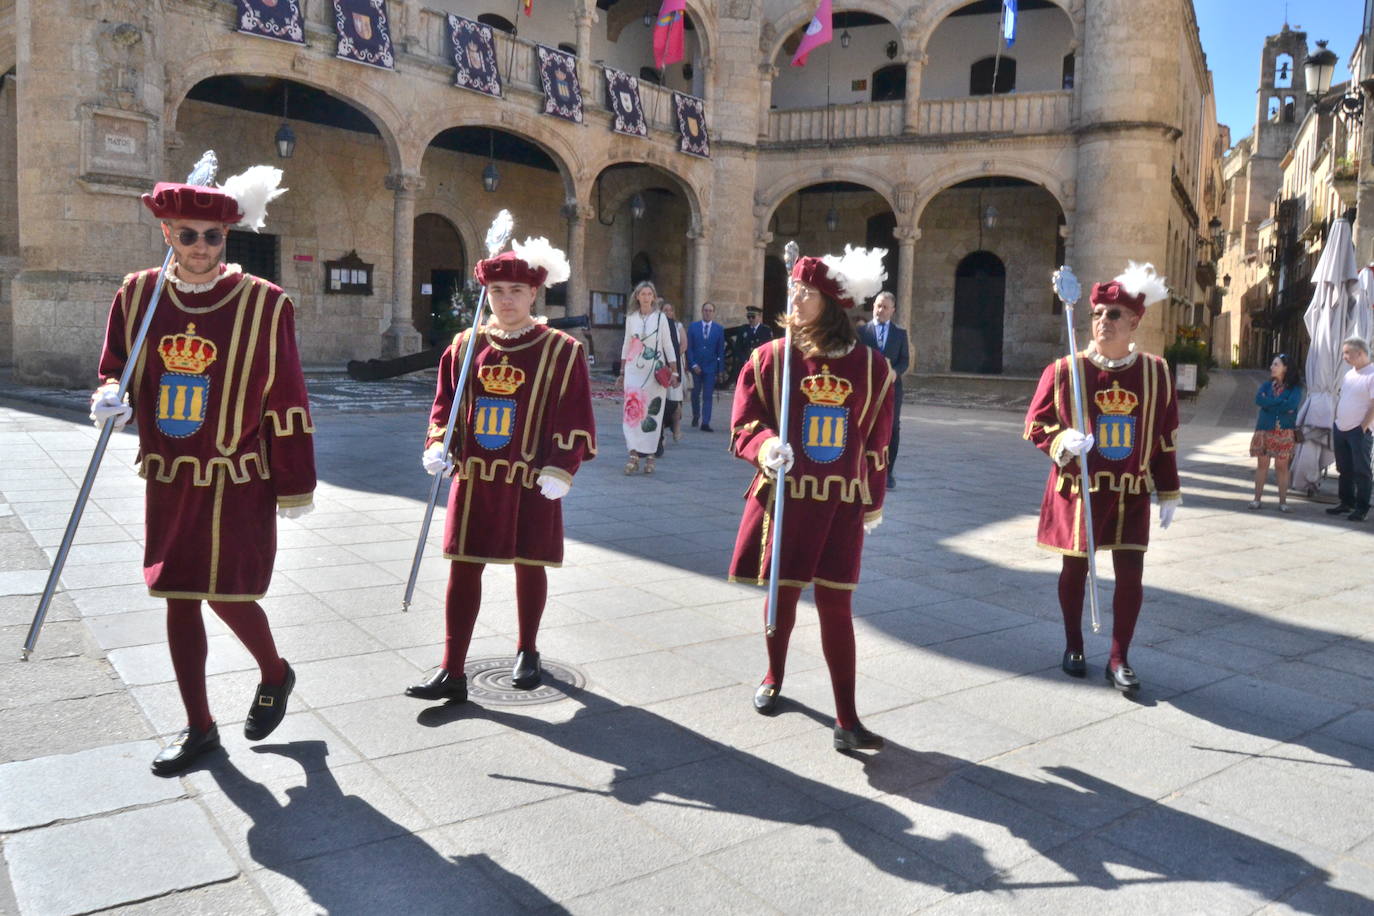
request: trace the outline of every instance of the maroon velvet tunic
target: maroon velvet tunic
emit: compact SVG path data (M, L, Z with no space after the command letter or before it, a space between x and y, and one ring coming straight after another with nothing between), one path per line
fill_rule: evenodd
M146 538L144 575L151 594L161 597L244 601L260 599L268 590L276 549L276 508L311 504L316 483L312 424L295 338L292 302L278 286L239 271L222 269L221 280L206 293L182 293L166 283L128 389L140 440L139 471L146 480ZM157 280L157 268L130 275L114 298L99 367L102 381L118 381Z
M814 583L842 589L855 589L859 579L864 523L881 517L886 485L887 450L894 407L894 375L886 359L861 343L842 357L807 357L793 347L788 437L796 461L787 475L779 583L800 587ZM766 440L778 437L784 340L778 339L764 344L753 352L737 383L732 414L732 452L755 465ZM730 580L762 585L768 582L771 551L774 484L759 470L749 486L730 567Z
M1150 492L1157 492L1162 499L1177 498L1180 486L1176 457L1176 439L1179 425L1177 399L1167 363L1159 357L1139 352L1129 364L1117 369L1100 368L1081 353L1077 358L1085 373L1085 419L1096 441L1087 458L1090 471L1095 544L1098 549L1147 550L1150 527ZM1071 457L1063 467L1052 464L1041 507L1037 543L1043 549L1079 557L1087 556L1086 535L1081 504L1079 459ZM1045 369L1026 417L1025 437L1053 458L1060 435L1075 425L1070 364L1066 356Z
M444 544L446 558L471 562L559 566L563 556L562 502L545 498L535 482L542 473L570 483L581 463L595 456L596 446L587 363L580 342L566 333L540 325L512 339L481 332L450 448L457 467L449 495ZM443 440L470 330L461 333L442 356L426 447Z

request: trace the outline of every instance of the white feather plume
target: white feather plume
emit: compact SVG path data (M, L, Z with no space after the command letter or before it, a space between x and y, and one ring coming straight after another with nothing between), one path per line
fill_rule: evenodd
M494 257L501 252L512 235L513 229L513 217L509 210L501 209L489 227L485 240L485 244L489 258Z
M235 200L244 214L238 225L256 232L265 226L265 220L267 204L288 190L279 186L284 173L280 168L258 164L226 180L218 187Z
M882 260L888 250L879 248L867 249L846 245L844 256L826 255L822 257L830 277L834 279L846 297L858 305L880 292L887 276Z
M1159 276L1155 271L1153 264L1128 261L1128 268L1121 274L1114 278L1132 296L1144 295L1145 307L1168 297L1169 293L1166 279Z
M542 268L547 271L546 286L566 281L570 276L570 265L563 252L555 247L544 237L525 238L523 243L516 241L512 243L512 248L519 258L534 268Z

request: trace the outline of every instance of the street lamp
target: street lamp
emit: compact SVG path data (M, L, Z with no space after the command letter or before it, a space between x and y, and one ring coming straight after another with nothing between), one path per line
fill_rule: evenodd
M849 48L851 41L851 36L847 29L842 32L840 39L840 44L842 48Z
M646 205L643 196L637 191L632 197L630 201L630 212L633 220L638 221L644 217L646 210Z
M279 158L288 159L292 157L296 143L296 136L287 122L289 97L289 82L283 80L283 121L274 137L274 142L276 146Z
M1225 232L1222 221L1215 215L1208 223L1214 254L1214 259L1219 258L1224 248L1225 242Z
M486 192L495 192L499 186L500 175L494 161L494 131L489 131L489 161L482 173L482 184Z
M1308 94L1320 97L1329 91L1331 84L1338 56L1327 48L1328 41L1322 40L1316 42L1318 50L1304 60L1304 70Z
M999 213L995 207L990 204L984 210L982 214L982 224L986 230L991 231L996 228L999 217Z

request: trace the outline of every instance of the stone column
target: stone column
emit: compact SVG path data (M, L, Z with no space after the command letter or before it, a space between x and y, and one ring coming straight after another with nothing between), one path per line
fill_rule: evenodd
M414 216L416 192L425 185L422 175L406 172L388 174L384 184L395 194L393 240L392 312L390 325L383 335L382 358L392 358L416 352L420 349L422 339L412 323Z
M913 135L919 132L919 109L923 72L928 59L926 54L910 57L906 62L906 84L903 117L903 135Z
M699 59L696 65L698 71L701 75L702 81L703 114L708 125L714 124L714 118L713 114L715 110L714 100L715 78L715 69L713 59L707 56Z
M577 59L577 71L584 99L590 102L596 98L596 90L593 84L593 70L590 56L591 50L592 26L596 19L594 9L581 9L575 16Z
M709 239L706 232L698 223L689 228L687 236L692 242L690 251L691 271L691 283L689 293L691 301L691 310L694 315L701 305L710 298L710 264Z
M761 232L756 234L754 244L756 251L756 272L752 300L749 304L753 304L762 307L765 286L766 262L767 248L774 238L773 232Z
M914 255L915 245L921 236L920 228L900 225L894 228L894 235L899 243L898 263L899 284L895 290L896 298L896 311L898 324L909 329L913 326L913 309L912 292L914 288Z
M402 7L403 20L399 46L408 53L417 54L421 51L422 42L420 36L421 17L422 13L420 0L404 0Z
M769 113L771 106L771 96L772 82L779 72L777 67L765 63L759 66L759 99L758 128L757 135L760 140L768 139L769 131Z
M593 213L590 207L581 205L571 200L564 205L564 215L568 222L568 243L567 256L570 267L570 277L568 284L566 313L569 317L589 314L590 305L585 265L586 239L587 224Z

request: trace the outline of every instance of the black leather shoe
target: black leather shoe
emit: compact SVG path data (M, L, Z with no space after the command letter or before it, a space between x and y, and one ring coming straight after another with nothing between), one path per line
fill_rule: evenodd
M200 756L221 746L217 725L213 721L206 731L198 731L189 726L181 731L173 741L156 755L151 765L151 770L155 775L168 776L181 772L191 766Z
M695 428L698 427L700 422L698 417L693 417L691 421L691 426Z
M705 432L713 432L713 429L709 425L703 424L700 427L700 431Z
M884 738L869 731L858 723L855 729L851 730L844 729L836 724L833 734L833 745L836 750L881 750L885 744Z
M1114 666L1109 663L1105 670L1105 677L1108 682L1118 689L1124 691L1131 691L1140 688L1140 681L1131 668L1125 664Z
M542 678L542 671L540 663L540 656L538 652L522 651L518 652L514 663L512 681L514 686L519 689L530 690L540 685Z
M1085 678L1087 671L1084 653L1066 650L1061 661L1061 668L1068 675L1078 678Z
M753 706L758 713L770 716L776 714L781 691L775 684L762 683L757 688L753 698Z
M267 737L277 728L286 713L287 701L296 681L295 673L289 664L284 662L286 669L286 675L282 684L277 686L259 684L253 703L248 713L244 727L244 737L251 741L258 741Z
M895 475L889 474L887 478L886 489L896 489L898 485Z
M465 673L453 677L444 667L436 668L435 673L424 681L406 688L405 695L424 700L447 700L458 703L465 702L467 698L467 686Z
M1342 504L1324 510L1326 514L1334 516L1339 515L1344 515L1354 511L1354 507Z
M1347 517L1349 521L1356 522L1362 522L1366 520L1368 515L1368 509L1361 510L1357 509Z

